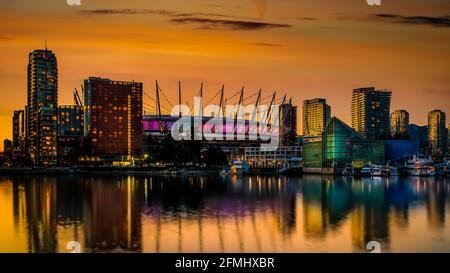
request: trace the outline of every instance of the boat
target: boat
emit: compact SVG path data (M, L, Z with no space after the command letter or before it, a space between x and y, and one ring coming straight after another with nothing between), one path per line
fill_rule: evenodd
M243 160L234 160L230 168L232 174L248 174L250 171L250 166L248 162Z
M351 165L347 165L344 169L342 173L342 175L347 176L353 176L355 174L355 170L354 169Z
M376 177L382 176L382 168L378 166L373 166L371 172L371 176L378 176Z
M397 167L389 165L389 162L387 165L382 168L382 176L388 177L393 176L399 176L399 169Z
M407 170L407 174L413 176L433 176L436 174L433 160L432 160L431 156L418 156L414 155L414 156L408 158L405 164Z
M294 174L301 173L301 166L302 158L297 157L293 157L286 160L286 161L283 166L283 167L278 170L278 173L283 174L289 174L293 173Z
M391 166L389 166L389 175L392 176L399 176L399 172L400 173L397 167Z
M370 165L364 165L361 170L361 176L368 177L366 176L371 176L372 174L372 166Z
M444 175L449 176L450 176L450 159L448 159L445 161L446 163L444 167Z

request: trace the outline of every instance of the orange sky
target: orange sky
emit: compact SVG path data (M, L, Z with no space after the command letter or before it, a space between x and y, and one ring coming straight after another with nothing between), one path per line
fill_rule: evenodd
M171 0L159 1L137 0L83 0L80 7L68 7L65 0L17 0L0 2L0 88L2 95L0 102L0 139L11 138L11 117L13 109L23 107L26 102L26 65L29 51L44 47L44 41L48 39L48 48L56 52L59 69L59 104L72 104L72 88L79 87L84 79L90 76L100 76L118 80L143 81L145 93L153 95L155 91L154 81L158 80L171 101L175 103L177 82L182 80L185 100L192 100L192 96L197 93L200 83L204 81L206 102L225 84L227 95L231 95L245 85L248 95L262 88L267 96L276 89L280 95L287 93L300 107L302 100L324 96L332 107L332 114L349 123L351 90L358 87L372 86L393 91L392 110L403 109L410 111L411 121L420 124L426 124L426 115L430 110L439 109L450 113L449 99L450 43L450 3L444 0L416 1L382 1L382 7L370 7L362 0L335 1L331 0L213 0Z

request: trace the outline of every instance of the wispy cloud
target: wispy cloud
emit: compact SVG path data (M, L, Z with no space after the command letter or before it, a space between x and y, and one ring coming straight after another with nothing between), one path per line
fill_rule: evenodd
M283 46L281 44L269 43L252 43L252 45L260 46L265 47L279 47Z
M93 16L98 15L138 15L149 14L166 15L171 16L169 15L174 15L177 13L168 10L148 9L98 9L94 10L80 10L79 13L85 15L89 15Z
M284 28L291 27L291 25L265 22L259 19L229 15L217 13L205 13L201 12L187 13L183 13L167 10L143 9L98 9L94 10L82 10L78 12L83 15L94 16L117 15L161 15L170 17L170 22L176 24L193 24L197 25L202 29L209 29L213 30L217 29L232 30L258 30L276 28Z
M171 19L171 23L182 24L194 24L199 25L200 28L205 29L212 29L235 30L258 30L278 28L284 28L291 27L291 25L285 24L281 24L271 23L256 21L229 20L194 17L187 17L183 18L175 18Z
M433 17L427 16L403 16L395 14L376 14L375 17L383 20L389 22L405 24L428 25L428 26L439 27L450 27L450 16Z
M317 19L318 18L308 17L300 17L302 18L298 18L298 20L307 21L316 21Z

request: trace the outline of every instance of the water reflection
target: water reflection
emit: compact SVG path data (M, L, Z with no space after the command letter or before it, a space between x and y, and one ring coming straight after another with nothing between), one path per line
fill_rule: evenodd
M450 181L443 178L357 179L346 177L306 176L299 178L292 178L273 176L227 177L188 177L184 178L128 176L24 176L0 177L0 252L69 252L65 247L68 241L79 241L83 251L92 252L112 251L117 252L344 252L365 251L366 243L373 240L381 242L383 251L450 251L450 226L448 222L450 201Z

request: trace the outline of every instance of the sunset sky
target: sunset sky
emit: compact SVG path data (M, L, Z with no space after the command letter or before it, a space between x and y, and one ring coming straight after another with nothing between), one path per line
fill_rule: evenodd
M75 87L79 88L83 79L92 76L107 77L116 80L143 81L145 92L152 96L155 92L154 81L158 80L172 102L176 102L178 80L182 82L184 99L191 102L201 83L205 84L205 101L209 100L224 83L227 96L232 95L244 85L248 96L263 88L264 98L277 89L280 98L285 92L299 107L304 99L324 97L332 107L332 114L350 123L350 105L352 88L372 86L393 91L392 110L405 109L410 112L411 122L425 125L428 111L440 109L450 114L450 0L382 0L382 6L368 6L365 0L176 0L81 0L82 6L68 6L65 0L0 0L0 127L1 151L4 138L11 138L11 116L14 109L23 108L26 103L26 69L29 51L44 48L46 39L49 47L57 55L59 72L59 104L73 104L72 92Z

